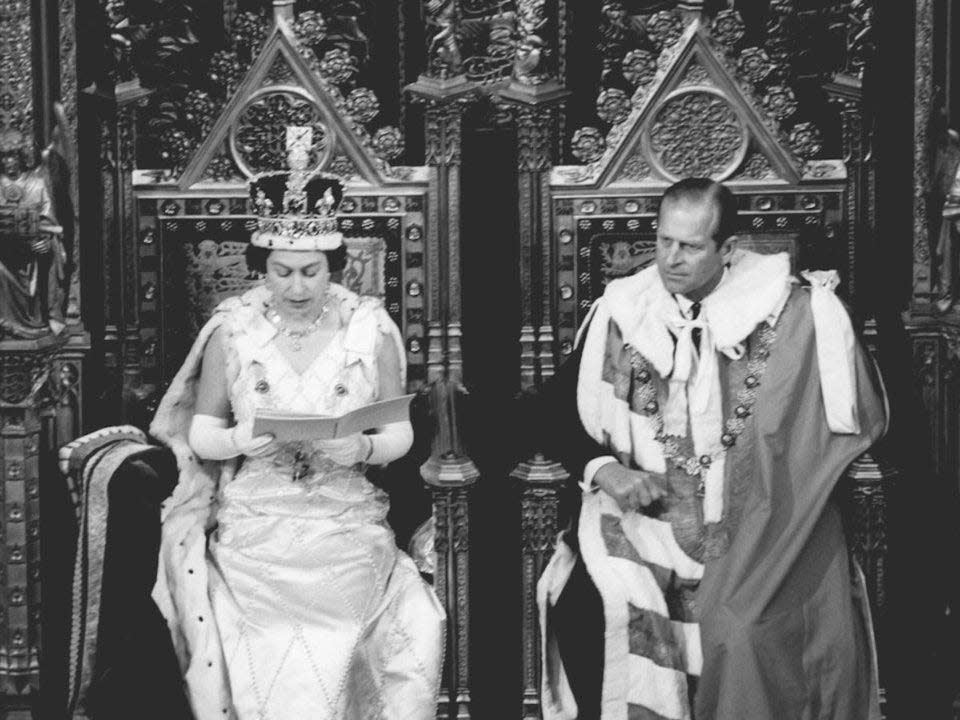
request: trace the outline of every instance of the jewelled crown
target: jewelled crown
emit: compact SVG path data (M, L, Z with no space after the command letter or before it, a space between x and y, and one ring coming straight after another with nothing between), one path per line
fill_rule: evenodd
M250 181L250 195L254 212L258 216L257 231L251 236L251 245L273 249L319 251L334 250L343 243L343 236L338 230L336 211L342 198L343 185L337 178L306 171L312 139L310 128L290 127L286 130L289 171L278 171L261 174Z

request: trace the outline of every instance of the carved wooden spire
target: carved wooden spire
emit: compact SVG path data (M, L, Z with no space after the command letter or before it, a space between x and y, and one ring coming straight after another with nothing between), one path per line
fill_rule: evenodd
M294 8L295 0L273 0L274 21L277 25L282 21L288 24L292 24L294 20L295 16Z

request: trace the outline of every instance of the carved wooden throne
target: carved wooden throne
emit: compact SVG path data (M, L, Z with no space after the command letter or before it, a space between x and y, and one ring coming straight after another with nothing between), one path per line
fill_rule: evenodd
M797 98L788 84L762 84L773 68L770 57L760 48L739 49L744 25L734 10L724 10L709 23L697 12L663 11L646 18L648 33L656 34L661 51L633 50L622 60L625 75L636 88L632 97L619 88L602 89L597 100L598 116L611 127L607 134L588 126L573 133L573 151L584 164L552 167L546 200L548 220L541 237L545 274L542 288L535 288L526 301L536 305L539 291L545 299L544 320L538 331L521 335L521 376L528 387L547 381L573 351L577 329L609 280L636 272L654 261L659 197L669 185L685 176L709 176L727 184L739 199L740 246L762 252L789 252L795 270L812 267L839 269L842 279L841 293L850 298L855 290L855 230L858 214L856 188L862 155L844 149L844 159L821 157L824 143L818 128L810 122L786 123L797 109ZM565 526L561 499L574 480L560 464L540 454L519 465L512 474L521 483L524 684L523 713L526 718L540 717L540 647L535 584L554 548L557 532ZM858 470L855 482L860 482L857 527L882 528L882 506L874 501L879 474ZM854 541L864 566L875 569L881 548L858 535ZM883 580L874 571L871 581Z
M440 269L441 218L459 216L446 192L441 197L436 164L412 167L391 165L403 144L396 128L381 128L372 137L362 125L376 114L376 98L360 87L346 100L329 76L338 68L323 66L311 50L301 44L293 30L292 3L275 2L275 20L259 53L198 146L172 170L131 169L128 177L120 177L123 219L128 231L121 253L126 294L123 372L125 407L128 417L148 419L204 322L218 302L260 281L245 267L244 252L255 222L249 203L246 179L260 172L284 166L286 126L306 126L312 128L311 169L339 176L346 186L338 214L349 257L340 282L358 293L380 297L405 340L409 392L420 392L413 415L416 438L413 455L428 456L422 467L407 460L395 464L414 479L414 490L427 480L435 528L435 587L448 615L447 665L443 678L437 717L469 717L469 690L463 670L467 654L468 514L469 488L477 474L450 444L452 393L448 380L459 380L459 353L450 348L459 341L459 325L452 334L441 314L451 300ZM142 443L135 431L115 429L69 447L62 456L76 483L78 495L85 496L78 455L85 455L105 437L129 443ZM135 88L121 113L122 128L132 135L121 147L122 160L132 165L138 92ZM90 675L95 652L88 629L85 637L75 641L74 674L78 680ZM84 688L77 685L72 700L77 716L85 714ZM169 491L169 477L156 480Z

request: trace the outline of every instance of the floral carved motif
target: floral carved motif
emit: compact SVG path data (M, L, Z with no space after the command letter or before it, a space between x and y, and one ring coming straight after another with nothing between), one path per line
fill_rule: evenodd
M647 23L647 34L650 39L660 47L665 47L673 44L681 37L683 30L683 23L680 17L674 12L665 10L654 14Z
M606 144L604 136L597 128L591 127L584 127L579 129L574 133L571 144L571 152L580 161L586 163L594 162L600 158L606 148Z
M356 88L346 97L346 105L348 113L358 122L364 124L371 121L379 114L380 108L380 103L373 91L367 88Z
M345 50L341 48L333 48L325 53L319 63L319 68L325 79L336 85L348 83L356 74L358 70L357 60Z
M633 181L640 181L650 176L651 170L649 163L639 154L635 154L629 158L624 165L620 175L621 179L627 179Z
M621 123L626 120L632 109L632 105L630 99L624 91L618 88L607 88L600 93L597 99L597 112L599 117L606 122L614 125Z
M767 91L763 99L763 106L771 116L779 120L783 120L792 115L797 109L797 102L793 91L789 86L771 86Z
M712 93L695 91L682 93L667 100L657 111L648 134L652 160L670 177L697 176L726 177L740 164L746 149L747 132L731 106L721 97Z
M711 34L715 41L729 50L733 49L745 35L745 26L738 11L731 9L727 9L718 13L711 24Z
M743 174L748 177L755 179L763 179L773 176L773 170L768 159L763 155L759 153L755 153L744 163L743 170Z
M823 146L822 136L819 130L813 123L807 122L802 122L793 127L789 135L789 143L792 150L799 157L806 160L818 155L821 151Z
M773 64L765 50L755 47L744 49L741 53L737 63L738 70L745 79L754 84L760 83L766 80L774 69Z
M623 75L634 86L644 86L650 83L654 78L658 68L656 55L648 50L636 49L628 52L622 61Z
M385 126L378 129L374 134L372 138L372 144L377 155L385 160L391 160L401 155L404 149L404 140L401 132L396 126Z

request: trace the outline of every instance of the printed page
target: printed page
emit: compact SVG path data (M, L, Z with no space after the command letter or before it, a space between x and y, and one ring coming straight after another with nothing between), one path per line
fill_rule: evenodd
M341 438L357 432L361 432L379 427L389 423L409 420L409 406L414 394L410 394L369 404L356 409L346 414L339 419L335 438Z
M260 409L255 415L253 433L254 437L267 433L273 434L280 442L322 440L342 438L357 432L363 432L389 423L409 420L409 405L415 395L409 394L365 405L341 416L308 415L285 413Z

